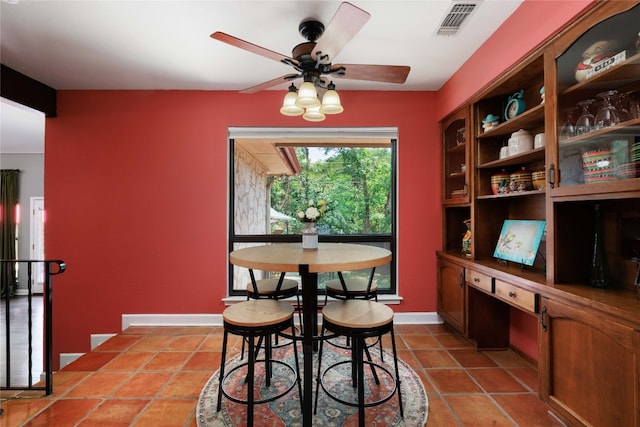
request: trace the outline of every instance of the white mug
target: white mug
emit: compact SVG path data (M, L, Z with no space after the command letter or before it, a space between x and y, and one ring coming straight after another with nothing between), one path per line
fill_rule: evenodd
M545 146L546 140L545 133L539 133L535 135L534 140L534 149L540 148Z
M509 156L509 147L507 146L502 146L499 153L499 159L503 159Z

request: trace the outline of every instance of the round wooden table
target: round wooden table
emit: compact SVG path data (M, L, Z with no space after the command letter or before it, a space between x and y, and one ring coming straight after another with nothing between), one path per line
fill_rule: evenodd
M230 262L237 266L268 271L291 272L298 272L302 278L303 332L302 338L304 371L303 378L303 426L312 426L313 399L312 399L314 343L317 333L317 317L318 273L365 269L385 265L391 261L392 255L390 251L379 247L357 244L335 243L320 243L317 251L302 250L301 243L280 244L254 246L232 251L229 256Z

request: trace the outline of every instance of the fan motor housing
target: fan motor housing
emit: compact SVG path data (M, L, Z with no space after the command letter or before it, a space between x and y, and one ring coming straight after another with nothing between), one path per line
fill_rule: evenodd
M318 40L323 33L325 29L324 25L320 22L316 20L307 20L302 22L299 26L299 33L306 39L310 42L314 42Z

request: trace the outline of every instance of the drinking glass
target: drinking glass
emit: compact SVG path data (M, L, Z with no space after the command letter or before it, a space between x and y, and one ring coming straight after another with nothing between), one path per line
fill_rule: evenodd
M640 90L639 92L635 92L629 93L629 107L630 119L636 119L640 118Z
M620 122L631 120L631 115L628 108L630 102L629 97L627 93L617 93L616 95L612 96L611 101L612 105L616 108L618 116Z
M575 114L578 109L577 107L571 107L565 111L566 119L562 125L560 129L560 139L566 139L571 137L576 136L575 121Z
M617 110L611 103L611 98L618 93L615 89L597 94L596 98L602 100L602 103L598 109L595 119L595 129L600 129L611 126L617 125L620 121Z
M576 123L575 128L575 132L576 136L585 134L594 130L594 115L590 112L589 107L596 101L593 99L587 99L577 103L578 107L582 109L582 112Z

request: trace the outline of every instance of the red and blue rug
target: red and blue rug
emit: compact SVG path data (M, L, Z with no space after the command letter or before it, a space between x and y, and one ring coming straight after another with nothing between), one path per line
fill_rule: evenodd
M428 412L428 399L420 378L404 361L399 360L404 417L400 417L397 394L383 404L366 409L366 424L378 427L396 426L407 427L422 427L426 424ZM219 371L216 370L201 392L197 408L197 426L202 427L227 427L246 426L246 405L235 403L223 397L221 411L217 412L218 381ZM254 406L254 425L274 427L285 426L302 426L302 417L298 388L296 386L284 396L272 402ZM317 412L314 416L314 427L337 427L358 426L358 409L334 401L319 387ZM259 398L264 399L288 388L292 384L293 375L288 369L277 364L274 365L271 386L267 387L263 384L264 372L264 363L256 363L256 388L259 392ZM324 385L333 393L338 393L345 401L356 401L356 391L351 385L350 364L342 364L339 368L331 370L324 378ZM371 376L371 371L367 368L365 375L369 380L366 385L366 401L373 401L387 395L393 383L392 379L379 369L380 385L376 385ZM244 381L246 366L235 371L233 375L225 380L225 390L238 398L246 398L247 387ZM324 344L322 369L342 360L348 360L350 355L349 351ZM274 359L283 361L295 367L291 345L273 350ZM392 353L384 349L384 364L380 359L379 349L371 348L371 354L374 362L385 365L390 372L394 372ZM238 356L227 361L226 373L242 362ZM314 362L314 378L317 371L317 362Z

